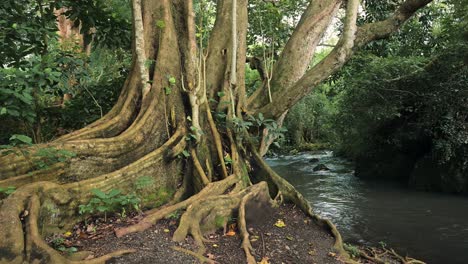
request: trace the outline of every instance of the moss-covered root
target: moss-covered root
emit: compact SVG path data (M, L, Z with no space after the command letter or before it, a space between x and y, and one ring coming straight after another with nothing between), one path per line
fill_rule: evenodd
M2 226L0 233L0 263L86 263L105 263L105 261L113 257L132 252L134 250L123 250L116 252L97 258L85 261L79 261L71 260L61 254L49 246L41 237L38 227L38 220L40 216L41 200L51 197L46 197L45 193L58 193L56 190L61 188L55 184L48 182L39 182L22 188L7 198L0 209L0 226ZM67 200L66 195L62 195L63 200L58 202L63 202ZM52 197L57 199L59 197Z
M183 210L206 197L219 195L225 192L240 179L235 175L231 175L225 179L217 182L210 183L198 193L183 201L169 206L163 207L162 209L149 211L145 217L137 224L122 228L116 229L115 233L117 237L121 237L128 234L136 232L140 232L145 230L149 228L161 219L174 212L178 210Z

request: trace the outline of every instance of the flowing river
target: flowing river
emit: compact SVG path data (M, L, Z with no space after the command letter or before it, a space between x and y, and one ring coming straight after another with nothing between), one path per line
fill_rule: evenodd
M365 181L353 176L353 164L342 159L333 156L331 151L317 151L288 156L266 158L271 167L296 187L312 205L314 212L336 224L345 241L377 246L382 242L395 249L402 255L407 255L425 261L430 264L468 264L468 198L444 194L423 192L412 190L392 182L373 182ZM314 172L313 169L318 163L326 165L331 171L320 171ZM318 158L319 162L310 162L312 158Z

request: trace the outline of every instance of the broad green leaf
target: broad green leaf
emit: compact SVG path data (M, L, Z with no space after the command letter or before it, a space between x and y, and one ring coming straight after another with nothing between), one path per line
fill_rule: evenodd
M107 196L104 192L99 189L92 189L91 192L92 193L96 196L102 199L106 199L107 197Z
M32 139L29 137L25 135L17 134L13 134L15 135L11 136L9 140L12 141L18 141L25 144L30 145L32 144Z
M115 189L113 189L109 192L108 197L114 197L121 193L121 190Z

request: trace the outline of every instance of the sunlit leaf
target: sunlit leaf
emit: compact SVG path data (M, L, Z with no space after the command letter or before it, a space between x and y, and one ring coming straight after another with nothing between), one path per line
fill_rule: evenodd
M283 220L279 219L278 219L274 225L277 227L282 228L286 226L286 225Z

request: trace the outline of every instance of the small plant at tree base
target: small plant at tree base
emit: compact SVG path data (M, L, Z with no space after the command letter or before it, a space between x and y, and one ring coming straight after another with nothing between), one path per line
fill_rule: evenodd
M343 245L345 250L351 255L351 257L355 258L360 256L360 250L355 246L350 244L344 243Z
M180 218L182 212L179 210L177 210L171 213L166 216L166 219L171 219L176 220Z
M34 161L34 165L39 169L44 169L49 167L49 166L59 162L64 162L76 156L76 154L70 151L60 149L52 148L40 148L34 154L35 157L39 157L41 160ZM7 155L12 153L18 155L29 156L30 152L21 148L27 146L32 146L32 139L25 135L15 134L10 137L8 145L0 145L0 150L2 155Z
M82 215L87 214L91 214L96 212L105 214L104 215L105 222L107 222L107 213L119 211L122 218L125 214L126 216L127 209L134 210L139 210L140 199L135 194L131 194L125 195L121 194L121 190L113 189L106 193L98 189L91 190L93 197L86 205L79 205L79 213Z
M43 169L47 168L55 163L64 162L76 156L77 155L73 152L65 150L61 150L54 148L41 148L33 155L35 156L43 158L42 159L38 161L35 162L35 164L39 169Z
M29 155L29 152L25 150L22 150L21 147L26 146L31 146L32 144L32 139L26 135L14 134L9 139L9 144L7 145L0 145L0 153L3 155L13 154L18 155L16 156L22 155L26 156Z
M58 237L53 238L51 242L50 242L53 248L59 251L70 254L73 253L77 252L79 250L75 247L66 247L65 243L66 239L61 236L56 236Z
M386 248L387 246L387 245L384 241L380 241L378 242L379 244L382 248Z
M147 189L154 186L154 180L152 177L148 176L142 176L137 179L135 183L135 187L136 189L141 191L142 190Z

